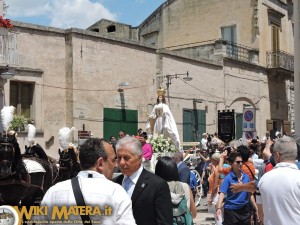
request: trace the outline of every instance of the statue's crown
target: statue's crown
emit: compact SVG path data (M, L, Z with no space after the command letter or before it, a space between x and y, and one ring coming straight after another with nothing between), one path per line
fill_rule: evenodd
M160 96L164 96L166 92L164 89L165 88L160 87L157 91L157 95Z

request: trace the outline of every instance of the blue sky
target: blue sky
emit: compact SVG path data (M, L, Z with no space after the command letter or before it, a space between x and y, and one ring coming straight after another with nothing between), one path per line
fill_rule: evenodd
M7 7L5 18L17 21L61 28L66 28L75 27L84 29L103 18L116 21L134 26L138 25L152 13L157 8L166 0L4 0L8 8Z

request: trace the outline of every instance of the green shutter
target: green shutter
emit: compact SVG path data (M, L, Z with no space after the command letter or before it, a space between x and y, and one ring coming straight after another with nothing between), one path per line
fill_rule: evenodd
M192 110L188 109L183 109L183 142L189 142L193 141L193 131L194 127L193 116Z
M235 139L239 139L242 138L243 131L242 128L243 117L243 113L236 113L236 122L235 120L236 128Z
M202 138L202 134L205 133L206 133L206 111L204 110L198 110L198 116L200 119L198 123L199 124L198 129L198 138L194 141L200 141Z
M118 137L118 132L121 130L125 131L125 133L132 135L136 135L138 127L138 111L136 110L114 109L112 108L104 108L104 124L103 128L104 138L109 141L109 137L112 136Z
M206 112L205 110L187 109L183 109L183 142L188 142L199 141L201 138L202 133L206 132Z

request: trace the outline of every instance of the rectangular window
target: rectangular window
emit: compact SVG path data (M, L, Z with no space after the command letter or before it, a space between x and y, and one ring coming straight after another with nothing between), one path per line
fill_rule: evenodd
M275 67L276 66L280 65L280 53L279 55L280 46L279 33L280 29L277 25L273 24L271 26L271 35L272 51L274 52L272 56L272 63Z
M235 26L221 27L221 30L222 40L229 42L226 46L226 53L227 53L229 57L238 59L238 49L235 43L237 43L237 37L236 26L234 25Z
M233 42L233 43L237 43L237 35L236 26L234 25L235 26L221 27L221 29L222 39L226 41Z
M33 100L34 84L32 83L23 82L11 81L10 84L10 105L14 106L16 109L15 113L18 115L22 115L27 118L29 119L33 119L32 116L32 108Z
M280 29L277 25L273 24L272 23L271 29L272 27L272 50L275 51L279 51L280 47L279 34Z

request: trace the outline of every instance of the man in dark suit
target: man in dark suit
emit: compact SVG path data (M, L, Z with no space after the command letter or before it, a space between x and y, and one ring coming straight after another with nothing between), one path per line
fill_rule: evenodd
M124 137L118 141L116 146L117 152L118 164L122 174L113 180L121 185L122 185L130 197L131 197L132 203L133 214L136 221L137 225L168 225L172 224L173 213L170 192L167 182L156 175L146 170L142 166L142 150L140 141L134 137Z
M174 159L177 165L179 174L180 181L188 184L189 186L190 182L190 170L186 163L183 160L183 154L180 152L176 152L174 155L173 159Z

